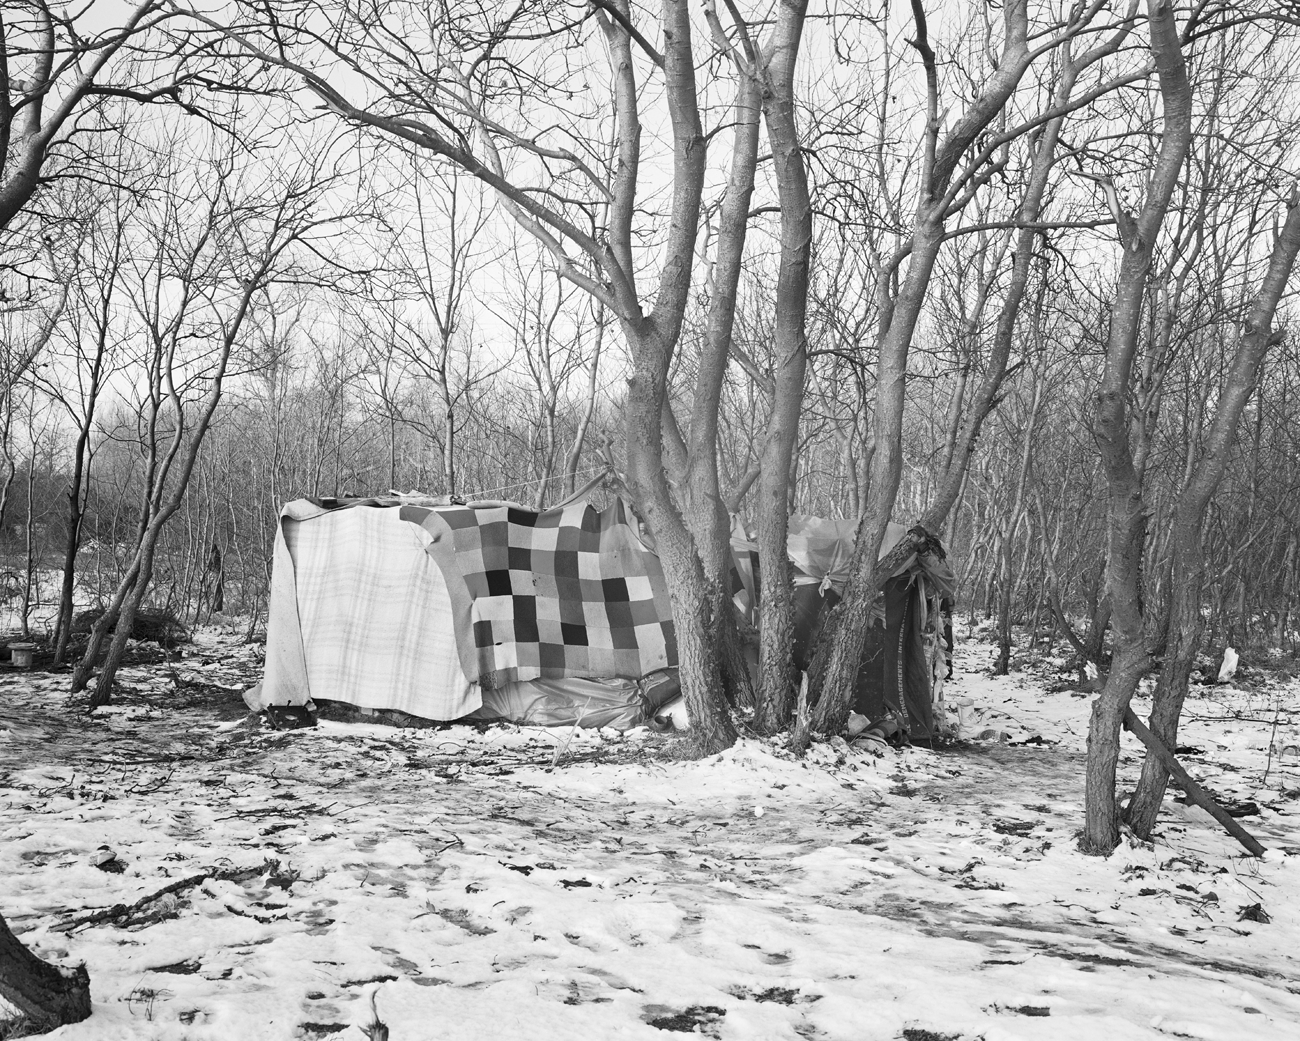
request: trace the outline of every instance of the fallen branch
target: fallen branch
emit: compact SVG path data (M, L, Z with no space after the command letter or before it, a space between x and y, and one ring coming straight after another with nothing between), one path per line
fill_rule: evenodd
M1195 782L1167 748L1138 718L1130 707L1125 712L1125 726L1139 738L1176 780L1191 801L1200 806L1213 816L1224 828L1254 856L1262 857L1267 850L1257 840L1220 806Z
M51 927L52 931L69 932L78 928L127 917L162 897L199 884L214 876L215 872L209 871L174 881L156 892L142 897L131 905L119 904L97 911L78 919Z

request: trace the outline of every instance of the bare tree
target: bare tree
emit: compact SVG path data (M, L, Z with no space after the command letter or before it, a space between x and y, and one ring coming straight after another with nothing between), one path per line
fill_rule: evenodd
M564 494L573 494L580 461L596 403L600 357L605 333L602 306L575 288L554 277L526 243L514 243L515 272L523 304L512 321L516 359L522 357L528 379L518 389L529 394L538 412L538 429L532 453L537 459L533 507L539 509L553 498L551 493L556 481ZM569 385L585 370L586 378L580 413L574 420L574 433L568 446L563 444L566 407L571 400Z
M67 510L59 604L55 626L55 661L61 664L65 660L72 629L77 568L96 444L94 439L100 399L119 362L123 335L118 326L117 302L122 289L127 229L137 207L130 190L108 192L96 215L86 218L79 246L84 271L80 277L70 277L67 284L75 290L75 300L59 330L57 363L51 367L49 377L40 381L44 394L75 424L71 471L67 479Z
M137 523L129 563L112 599L92 629L90 641L72 679L73 693L86 688L108 633L113 634L90 706L106 704L136 614L148 589L163 528L180 506L202 442L220 401L231 356L269 288L281 274L294 246L334 221L330 216L313 216L322 187L321 156L304 157L295 173L282 183L247 176L230 157L219 154L210 163L207 178L189 187L173 181L143 231L150 248L134 258L131 289L135 314L141 324L146 352L140 374L143 394L137 435L143 466Z
M1104 688L1094 703L1089 730L1085 826L1081 844L1086 853L1110 854L1119 840L1119 816L1115 796L1115 776L1122 720L1138 682L1151 663L1144 627L1141 575L1147 520L1131 437L1130 387L1153 253L1192 138L1191 89L1172 5L1166 0L1148 0L1150 47L1155 61L1163 107L1160 149L1137 217L1124 211L1113 188L1107 185L1123 251L1116 284L1103 373L1097 393L1096 436L1108 486L1107 575L1106 580L1117 647Z
M679 658L696 740L707 751L727 746L736 736L721 697L724 669L738 685L746 681L737 656L718 655L718 638L731 619L726 589L727 528L716 485L716 421L692 424L684 439L669 422L667 387L695 277L694 263L707 161L691 18L686 2L668 0L662 7L656 46L637 26L630 3L614 0L573 21L569 9L525 8L485 22L475 10L416 10L396 2L359 12L346 3L327 3L328 18L341 29L327 38L313 32L305 4L291 26L268 26L264 11L249 7L246 23L222 27L233 44L262 61L293 71L337 115L439 156L496 190L503 205L552 255L560 275L586 290L617 318L633 364L625 403L627 483L655 536L673 600ZM566 54L579 57L590 49L592 24L606 47L612 88L603 113L604 129L590 134L569 111L569 81L575 70L555 67L539 78L528 62L560 38L576 43ZM671 186L654 236L662 259L649 279L644 277L648 258L637 227L646 206L641 106L655 101L641 86L641 69L662 82L662 116L672 138L660 177ZM746 27L736 16L733 52L741 96L755 98L745 79L764 73ZM328 75L330 64L361 70L377 96L352 98ZM550 103L559 111L555 132L538 135L527 117ZM733 154L734 184L752 183L754 160L744 146ZM685 444L703 493L667 476L688 458L677 450ZM414 18L435 45L426 59L408 48ZM747 211L740 209L729 247L742 250ZM742 127L757 119L757 104L738 105ZM712 7L705 9L715 38L724 30ZM708 365L701 376L710 386L718 378ZM612 155L605 146L611 126L616 136ZM725 365L727 353L712 354L714 365ZM734 294L717 305L734 309ZM529 182L545 171L544 183Z
M170 17L162 0L143 0L127 10L121 23L100 29L98 8L66 11L48 0L9 0L0 16L0 229L5 229L23 211L49 174L49 162L76 129L78 117L103 98L114 98L146 103L178 99L187 77L168 77L143 83L123 54ZM121 68L124 82L110 75ZM94 153L86 153L81 160L92 159Z
M37 299L0 303L0 319L4 324L0 337L0 532L3 528L9 491L15 477L16 463L12 450L11 439L17 392L34 364L48 346L67 304L72 279L66 271L56 285Z
M763 564L763 597L758 692L754 724L762 732L772 732L788 723L796 675L791 654L794 638L794 608L791 570L787 550L793 462L804 396L808 349L806 325L809 293L813 219L807 172L796 118L795 75L807 8L807 1L782 3L762 56L762 108L771 150L781 216L779 268L775 294L775 324L772 404L760 460L761 474L756 504L759 554Z
M926 114L917 179L917 199L908 237L878 268L875 279L879 298L875 345L877 352L868 502L860 523L844 597L827 628L813 663L813 686L819 702L810 727L826 733L838 732L846 719L873 598L882 587L896 560L880 561L880 549L896 500L902 474L902 443L909 355L941 247L946 239L945 221L960 213L977 193L1005 168L1010 142L1144 74L1143 70L1103 81L1084 94L1013 125L996 125L1033 62L1065 46L1085 31L1095 32L1105 4L1076 5L1062 24L1030 29L1029 5L1021 0L1012 0L1002 7L1002 46L992 71L980 82L978 91L945 133L940 118L939 70L922 2L912 0L915 36L910 42L920 57L926 80ZM926 534L915 529L898 551L904 555L920 545ZM806 729L798 743L807 741Z
M433 384L441 411L440 429L433 429L425 419L419 422L441 447L444 494L457 495L457 435L464 418L458 413L476 387L502 368L504 360L494 358L484 366L476 358L474 317L469 299L473 283L486 262L484 229L489 216L476 188L451 169L425 171L416 154L410 154L403 163L416 215L410 236L398 232L393 241L395 292L401 330L391 345L404 357L409 375ZM416 310L405 316L407 299L416 302Z
M1201 644L1204 624L1202 610L1205 570L1202 529L1206 512L1230 459L1242 413L1255 390L1265 354L1280 341L1280 333L1273 329L1274 316L1300 252L1300 197L1294 190L1286 205L1286 217L1276 237L1263 278L1240 329L1231 364L1213 411L1214 418L1170 520L1170 612L1167 622L1167 642L1151 720L1151 732L1170 752L1176 747L1177 727L1194 660ZM1149 753L1129 810L1129 820L1138 836L1148 837L1155 823L1168 779L1168 770L1156 753Z

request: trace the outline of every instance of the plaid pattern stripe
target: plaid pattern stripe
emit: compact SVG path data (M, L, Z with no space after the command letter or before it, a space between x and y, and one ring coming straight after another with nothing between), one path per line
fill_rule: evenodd
M265 692L275 696L301 694L369 708L390 708L431 719L456 719L479 708L481 691L464 677L454 634L453 610L440 568L423 552L431 539L426 532L401 521L396 510L362 505L325 511L299 500L284 507L281 532L285 553L277 547L270 611Z
M452 602L462 666L468 679L492 687L507 681L568 677L597 678L636 678L678 663L670 601L660 562L639 540L619 500L600 513L584 502L538 513L515 507L401 507L401 518L423 527L433 538L426 551L440 565Z

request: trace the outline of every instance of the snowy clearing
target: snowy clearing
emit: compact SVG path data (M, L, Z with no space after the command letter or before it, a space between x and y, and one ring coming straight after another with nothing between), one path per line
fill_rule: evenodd
M1198 688L1186 709L1182 761L1214 794L1261 809L1242 821L1272 852L1263 863L1250 858L1203 813L1169 801L1154 847L1127 840L1109 860L1077 852L1088 697L1045 691L1053 675L985 676L990 648L963 644L949 698L970 697L993 739L953 751L860 752L823 744L801 763L773 744L752 739L717 757L683 764L664 759L670 739L641 730L625 736L515 728L412 730L324 722L316 729L276 733L245 717L237 692L257 677L258 659L230 633L205 635L179 662L123 670L129 694L89 718L68 704L65 677L0 670L0 914L45 959L87 962L95 1005L92 1019L47 1036L62 1039L360 1039L376 1008L392 1039L657 1038L684 1031L721 1039L1146 1038L1293 1039L1300 1023L1300 732L1300 685L1257 681L1249 688ZM1140 746L1126 735L1122 773L1134 777Z

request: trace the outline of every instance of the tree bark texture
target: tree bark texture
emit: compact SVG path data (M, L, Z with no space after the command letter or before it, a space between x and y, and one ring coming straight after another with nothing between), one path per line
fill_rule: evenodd
M710 594L699 551L673 499L662 463L661 414L668 354L662 345L638 345L637 369L629 383L626 410L628 484L654 536L672 602L682 691L690 718L692 740L700 754L717 752L735 743L736 735L724 702L719 651L713 640L715 599ZM653 331L645 338L653 343Z
M713 636L720 658L721 675L727 699L734 705L748 707L754 705L754 691L731 604L730 516L722 497L718 464L718 428L721 394L731 349L758 152L761 109L761 95L756 65L757 51L746 37L743 49L734 56L738 67L731 160L726 194L719 213L715 255L708 284L709 307L685 448L686 466L678 485L686 494L685 514L700 553L709 590ZM720 23L710 21L715 38L721 44L727 39Z
M92 1014L88 974L84 966L62 969L43 961L26 948L10 930L4 918L0 915L0 997L19 1011L17 1017L8 1020L0 1019L0 1036L14 1038L45 1033L64 1025L83 1021Z
M879 592L887 575L877 566L880 549L894 506L901 477L903 425L909 352L944 235L944 222L955 202L954 177L962 157L1003 108L1033 60L1027 43L1028 18L1025 0L1011 0L1003 6L1004 44L997 68L982 91L940 140L938 78L935 54L927 42L925 17L918 1L912 4L916 30L914 46L922 56L928 84L927 121L919 198L906 269L897 297L888 298L889 278L881 278L881 317L876 339L878 354L873 422L873 445L867 503L860 520L841 609L841 624L827 627L828 649L815 654L812 728L823 733L838 733L847 720L855 676L859 666L871 602Z
M847 642L836 637L833 633L847 627L856 628L861 642L872 621L871 603L849 605L844 599L827 616L823 631L832 633L831 637L821 639L815 649L809 670L808 691L818 688L828 690L825 673L833 660L833 649ZM935 537L920 526L914 526L878 563L870 581L883 590L886 581L914 554L940 550ZM844 728L852 701L853 687L845 691L843 703L826 705L819 703L809 709L802 724L796 729L792 744L798 749L806 748L812 732L827 734L837 733ZM855 662L854 677L858 667Z
M806 10L806 0L791 0L780 7L773 35L764 52L763 109L771 148L781 210L781 245L776 297L772 410L767 423L761 457L761 475L756 507L759 555L763 568L760 637L759 688L754 723L760 733L774 733L789 722L797 673L792 658L794 619L792 575L787 550L793 455L798 438L807 366L806 326L812 234L812 214L807 176L797 127L794 97L794 76Z
M681 683L691 721L692 740L700 754L714 753L732 745L737 737L723 697L719 651L713 640L715 596L711 598L701 555L674 498L664 467L664 412L669 368L680 334L690 290L705 168L705 142L698 108L689 12L686 0L664 0L664 73L674 146L672 207L662 270L652 313L644 318L635 298L624 298L620 316L633 356L633 375L629 381L626 412L627 482L654 536L673 604ZM622 135L629 132L639 140L635 87L630 60L611 47L616 66L616 97L620 126L620 162L611 211L610 253L626 266L624 285L633 285L631 227L635 188L635 159ZM627 48L626 33L610 35L620 39L619 48Z
M1121 725L1133 692L1150 663L1142 595L1142 566L1147 524L1140 479L1130 438L1129 392L1155 243L1185 160L1191 138L1191 92L1172 5L1166 0L1148 0L1148 21L1164 112L1164 125L1157 161L1149 181L1146 198L1136 221L1116 209L1123 253L1117 282L1103 375L1096 399L1096 438L1108 489L1106 584L1117 650L1105 686L1094 703L1089 732L1085 801L1085 824L1080 847L1089 854L1109 854L1118 843L1120 818L1114 792Z

